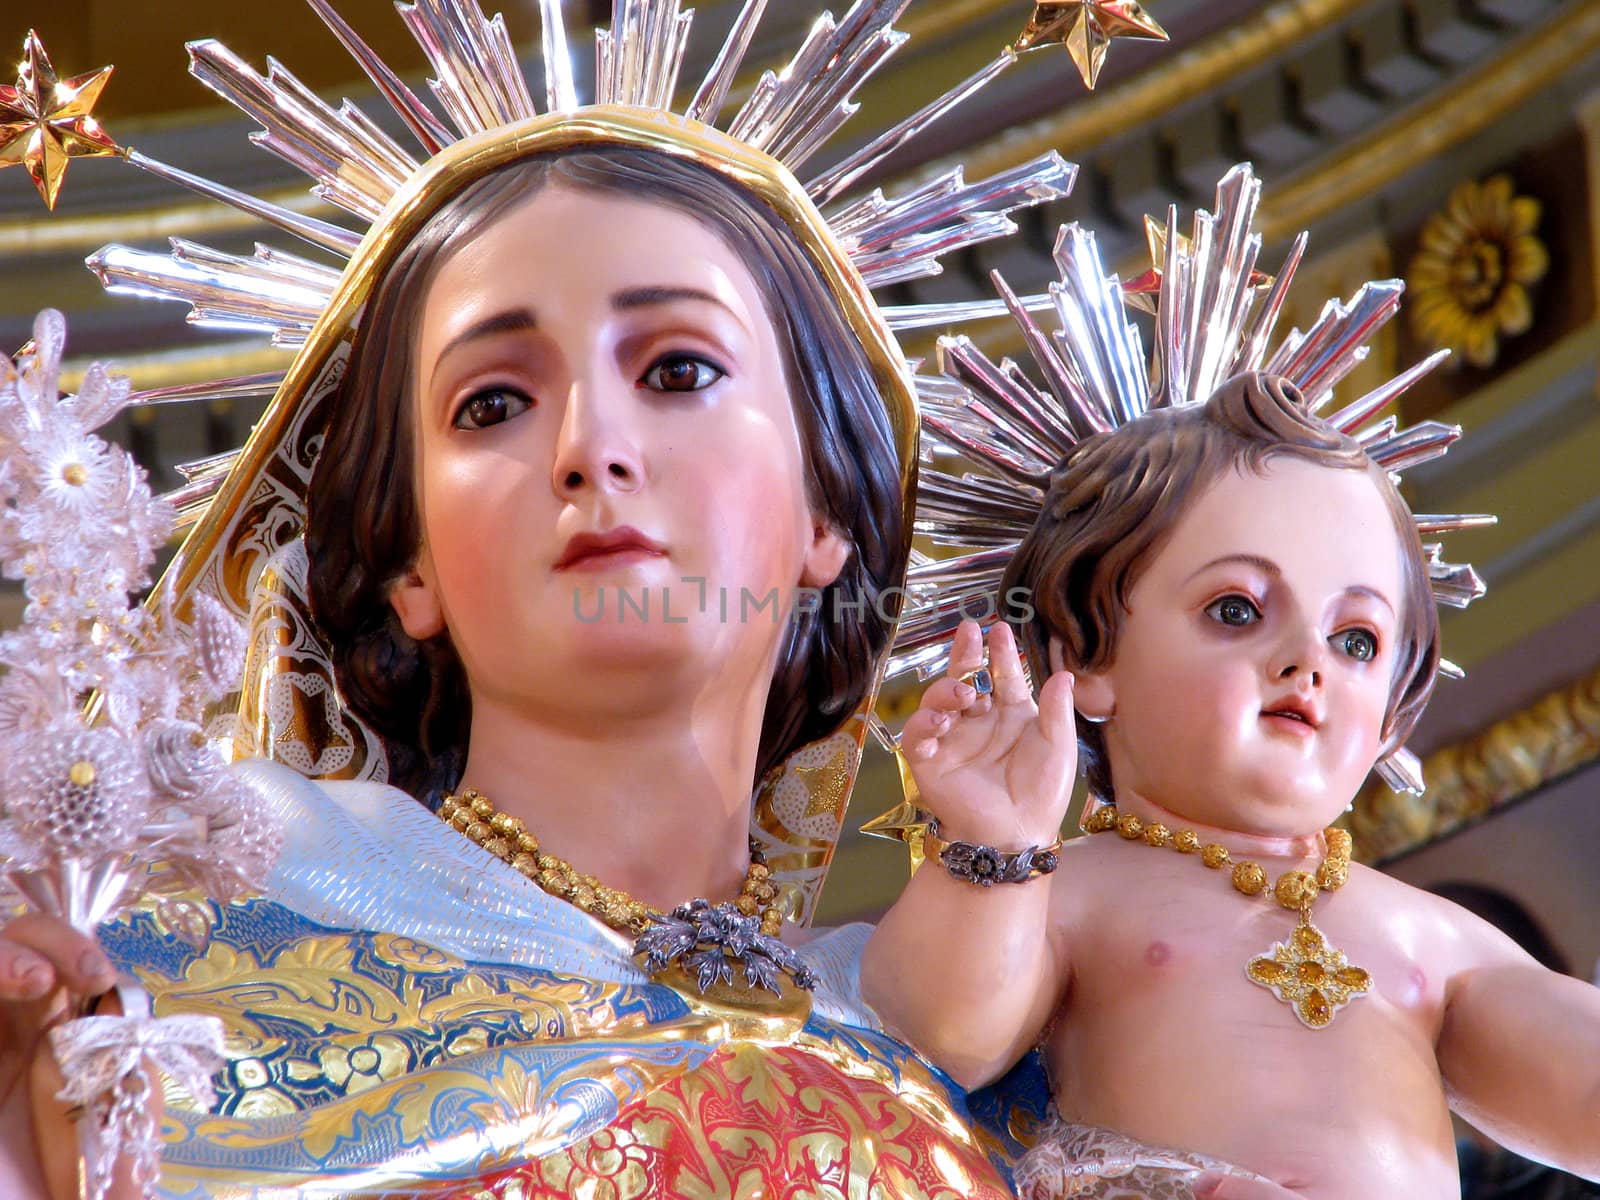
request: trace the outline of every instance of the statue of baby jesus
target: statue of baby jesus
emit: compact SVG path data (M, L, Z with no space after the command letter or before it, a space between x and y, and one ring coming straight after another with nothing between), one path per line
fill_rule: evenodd
M1438 630L1422 543L1396 487L1355 441L1308 415L1296 389L1268 375L1235 377L1205 404L1161 409L1083 441L1052 476L1043 512L1008 569L1001 595L1030 597L1019 637L1041 687L1035 704L1009 625L997 624L988 641L992 696L965 681L984 658L979 629L969 621L957 635L948 676L930 687L901 740L938 838L959 846L941 859L934 851L874 935L864 965L865 993L889 1026L970 1088L992 1081L1042 1039L1059 1117L1017 1173L1022 1196L1302 1197L1306 1200L1446 1200L1459 1195L1450 1110L1522 1154L1600 1180L1600 989L1544 969L1493 927L1449 903L1349 860L1349 836L1331 826L1381 757L1403 743L1430 693L1438 665ZM1007 857L1057 841L1080 749L1097 808L1046 879L1050 856ZM974 871L972 845L1004 851Z

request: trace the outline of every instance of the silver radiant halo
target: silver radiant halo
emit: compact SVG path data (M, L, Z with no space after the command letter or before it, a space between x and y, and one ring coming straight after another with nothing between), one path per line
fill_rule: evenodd
M464 138L540 115L537 93L548 113L581 109L560 0L540 0L543 88L529 87L500 15L485 17L477 0L421 0L396 6L431 68L424 98L405 84L327 0L307 0L402 121L416 147L402 145L352 101L325 102L274 58L260 71L213 38L189 44L190 73L261 126L250 140L309 176L312 195L342 210L360 229L304 215L129 150L126 159L147 172L237 208L310 244L331 263L260 245L251 256L226 253L174 238L166 255L111 244L90 257L88 264L109 291L184 301L197 326L264 331L278 348L297 349L325 310L362 234L428 158ZM984 181L968 182L959 168L893 197L878 189L852 202L844 194L885 159L1009 68L1019 53L1007 46L985 67L849 155L806 186L869 288L880 288L940 274L945 257L1015 232L1014 211L1066 197L1077 170L1053 151ZM821 13L783 69L763 71L747 98L721 127L797 172L858 113L857 91L908 39L893 26L912 0L855 0L841 18ZM595 31L595 102L674 112L695 15L678 0L613 0L611 24ZM745 0L722 39L718 53L681 111L692 120L718 123L768 1ZM885 311L892 328L907 329L981 318L986 306L930 305ZM219 476L209 484L193 479L172 496L185 529L201 516Z
M1369 458L1393 476L1442 455L1461 435L1459 427L1426 420L1401 431L1395 418L1372 419L1445 359L1440 351L1330 414L1334 388L1367 358L1372 337L1398 310L1404 285L1397 279L1366 283L1347 301L1330 298L1308 330L1292 329L1273 347L1275 327L1306 243L1301 233L1269 288L1255 274L1263 239L1253 228L1262 188L1248 164L1230 169L1218 185L1213 212L1197 211L1188 238L1180 236L1176 209L1169 209L1152 348L1147 354L1124 282L1105 270L1093 233L1072 223L1061 230L1054 255L1059 277L1044 297L1019 298L996 272L992 278L1001 304L1015 320L1032 363L1032 376L1009 357L997 363L966 336L939 340L936 373L917 376L923 439L915 531L937 545L959 551L950 557L915 556L908 577L908 597L887 675L927 678L944 670L953 631L968 612L993 612L1004 570L1042 509L1050 474L1082 439L1123 425L1156 407L1203 403L1229 377L1256 370L1281 376L1305 394L1310 412L1361 442ZM1461 608L1483 594L1485 585L1470 565L1445 562L1438 535L1494 523L1490 515L1415 515L1429 561L1429 577L1437 603ZM1377 771L1394 790L1423 790L1417 756L1402 748L1378 763ZM954 474L938 465L954 455L979 469ZM936 314L919 310L914 319L933 323ZM1048 333L1038 315L1055 318Z

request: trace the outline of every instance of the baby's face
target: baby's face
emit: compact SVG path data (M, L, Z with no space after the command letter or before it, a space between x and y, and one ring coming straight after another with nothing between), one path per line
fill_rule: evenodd
M1079 707L1090 714L1112 714L1103 729L1118 796L1132 792L1196 822L1263 835L1305 834L1330 824L1350 801L1377 759L1396 659L1404 588L1401 545L1389 508L1370 475L1281 457L1269 461L1264 475L1231 470L1201 495L1155 555L1133 588L1112 665L1102 673L1079 673Z

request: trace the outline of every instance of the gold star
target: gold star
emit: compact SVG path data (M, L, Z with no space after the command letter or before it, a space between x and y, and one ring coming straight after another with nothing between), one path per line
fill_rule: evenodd
M1067 47L1088 88L1094 88L1111 41L1119 37L1166 41L1168 36L1161 26L1148 16L1136 0L1038 0L1028 24L1013 46L1018 51L1027 51L1046 44L1061 44Z
M1129 306L1154 315L1164 275L1163 265L1166 259L1167 241L1165 224L1146 214L1144 222L1148 250L1152 264L1151 268L1123 285L1123 291ZM1258 270L1252 270L1248 286L1253 289L1271 288L1276 278ZM1186 235L1178 234L1178 252L1186 255L1191 253L1191 241Z
M796 765L795 772L805 786L809 797L804 817L811 818L826 815L837 818L841 816L850 791L852 763L844 748L836 751L824 765L814 767Z
M49 208L54 208L69 158L118 155L123 151L90 114L113 68L109 66L61 82L36 34L31 30L26 37L16 87L0 85L0 167L24 164Z
M924 843L929 827L929 816L918 806L919 794L908 762L902 752L896 751L895 758L901 777L904 799L892 808L863 824L859 829L863 834L903 842L908 846L912 872L916 871L925 859Z
M1272 990L1279 1000L1291 1005L1299 1019L1310 1028L1319 1029L1328 1026L1337 1011L1353 999L1370 991L1371 979L1365 970L1348 964L1345 954L1331 946L1324 935L1302 915L1301 922L1287 941L1274 945L1267 956L1253 959L1246 968L1247 975L1254 983Z
M906 843L912 850L914 859L919 854L921 843L927 831L928 819L911 801L903 801L878 816L864 823L860 828L863 834Z

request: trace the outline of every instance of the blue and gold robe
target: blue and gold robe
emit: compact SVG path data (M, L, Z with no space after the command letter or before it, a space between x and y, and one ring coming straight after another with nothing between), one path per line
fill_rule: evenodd
M238 767L269 797L285 823L285 850L263 896L225 906L194 902L143 911L101 932L112 957L151 993L156 1014L216 1014L227 1029L227 1057L212 1112L170 1090L164 1121L163 1193L172 1197L453 1196L524 1200L547 1197L994 1197L1008 1196L1005 1167L1043 1109L1041 1089L992 1100L977 1123L957 1087L882 1031L859 995L857 966L868 929L853 925L815 937L802 952L821 980L809 1016L785 1026L732 1025L640 973L628 939L543 891L451 830L405 794L376 784L312 784L282 766L254 762Z

